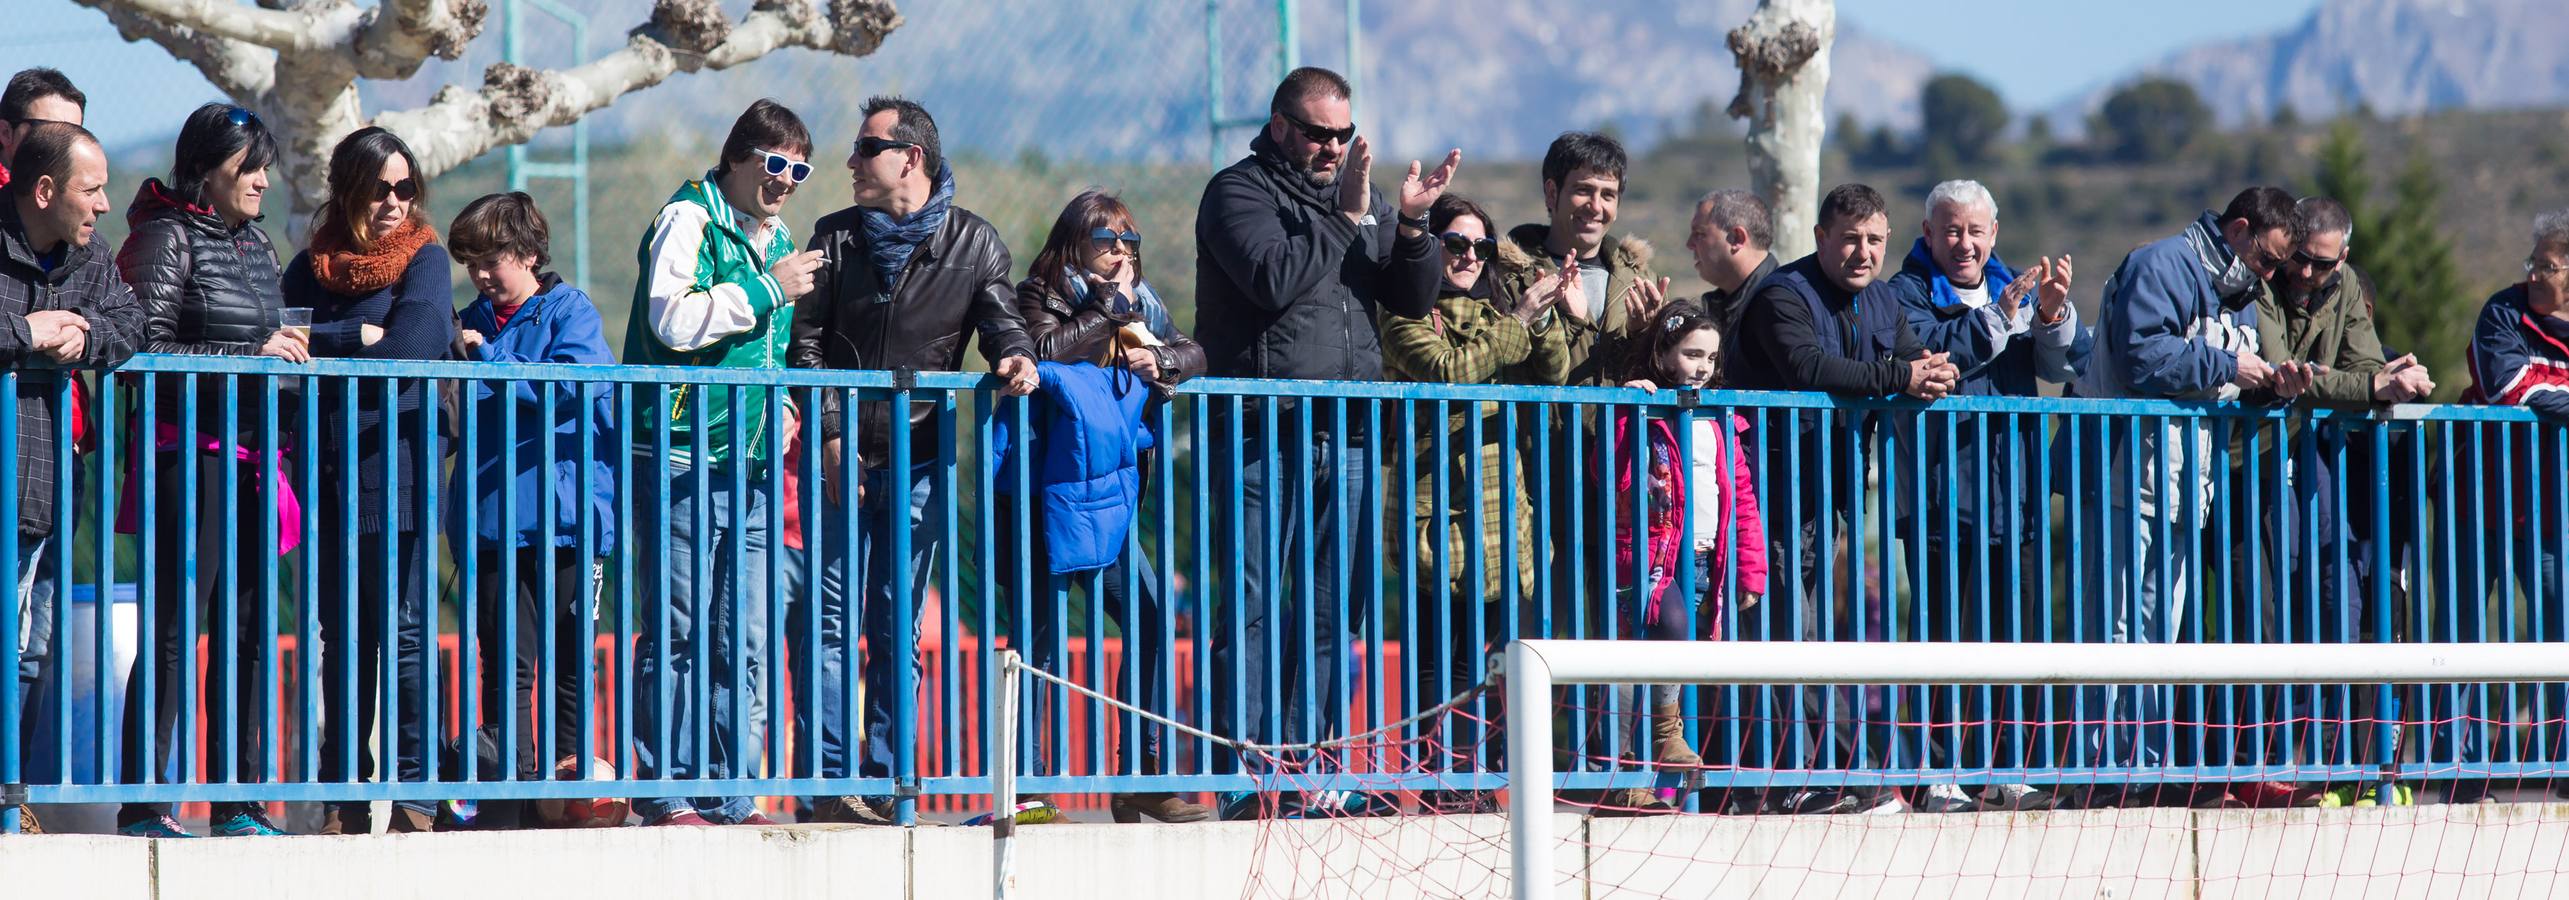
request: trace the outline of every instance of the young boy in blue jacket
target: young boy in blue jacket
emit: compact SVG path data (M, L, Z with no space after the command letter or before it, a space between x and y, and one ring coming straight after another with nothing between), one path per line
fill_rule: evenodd
M478 721L487 734L466 743L486 759L515 744L514 765L485 761L481 780L534 779L542 766L559 766L585 757L582 741L589 652L595 641L591 611L599 579L596 561L612 551L615 540L614 449L619 446L606 385L567 382L491 381L468 384L469 401L458 413L460 457L449 478L447 523L457 566L473 587L466 610L478 645ZM479 295L460 313L459 345L470 359L499 363L613 364L598 311L587 294L544 269L549 261L547 222L528 194L512 192L482 197L463 209L447 233L451 254L464 266ZM484 815L503 826L523 816L518 804L490 804ZM550 700L533 692L538 669L551 674ZM539 729L550 752L537 755ZM535 728L528 727L530 709L540 713Z

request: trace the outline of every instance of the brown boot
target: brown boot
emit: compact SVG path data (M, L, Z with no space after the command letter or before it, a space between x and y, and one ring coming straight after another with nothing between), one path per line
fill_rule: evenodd
M370 806L364 803L325 803L323 824L316 834L327 835L361 835L370 834L372 829Z
M1632 817L1661 815L1677 812L1676 808L1663 801L1655 788L1627 788L1606 791L1602 799L1590 813L1597 817Z
M426 833L434 831L435 819L433 814L396 805L393 809L393 816L387 828L388 833L400 834L411 833Z
M1212 808L1185 800L1170 792L1150 792L1144 793L1114 795L1111 804L1111 812L1115 822L1125 824L1137 823L1145 816L1162 823L1190 823L1204 821L1212 817Z
M41 823L34 808L29 806L19 807L20 815L20 830L21 834L36 835L45 833Z
M1688 744L1684 735L1684 721L1681 704L1670 703L1657 706L1654 710L1651 726L1654 737L1654 758L1660 766L1684 768L1701 767L1704 761Z

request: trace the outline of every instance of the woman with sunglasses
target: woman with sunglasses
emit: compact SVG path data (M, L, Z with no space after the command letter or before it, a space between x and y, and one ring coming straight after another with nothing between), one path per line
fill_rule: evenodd
M191 621L210 633L205 698L210 740L207 774L226 781L225 760L241 781L283 780L266 766L264 716L254 687L270 646L258 626L268 597L254 576L300 542L293 490L281 476L293 468L260 433L262 378L244 378L228 396L217 381L199 380L191 393L175 375L154 380L155 419L128 430L149 442L133 449L124 478L130 504L119 516L119 532L141 531L141 465L153 468L155 570L149 648L136 656L126 692L122 782L143 784L175 754L178 713L189 702L182 673L196 639ZM309 361L308 344L299 332L283 327L277 256L259 222L277 146L272 134L252 112L227 104L209 102L190 115L180 132L168 178L144 181L127 211L131 232L117 255L118 268L145 308L147 352L274 357L293 362ZM119 832L133 837L186 837L167 803L127 803L118 815ZM257 803L214 803L208 821L217 836L282 834ZM189 586L176 560L195 558L208 574L230 553L239 581L202 573ZM271 550L262 537L273 517L279 543ZM235 415L233 433L222 434L226 407ZM183 412L192 393L198 414L191 424ZM149 728L153 758L147 760L141 735ZM234 692L219 688L226 676L237 677ZM238 499L224 503L227 485ZM153 687L145 698L147 666Z
M1411 437L1418 562L1422 610L1430 607L1442 593L1450 615L1421 613L1415 696L1422 705L1461 692L1479 680L1484 649L1507 639L1505 608L1532 595L1537 569L1533 511L1524 482L1526 465L1496 403L1481 403L1476 413L1462 403L1443 422L1427 419ZM1436 383L1558 385L1570 370L1568 332L1555 321L1560 289L1530 296L1513 310L1495 304L1491 264L1501 253L1515 253L1514 243L1497 241L1494 222L1475 202L1448 193L1430 207L1429 229L1444 245L1444 266L1437 299L1423 319L1387 315L1382 328L1384 371L1393 380ZM1471 771L1480 748L1480 730L1458 715L1444 737L1462 769ZM1422 799L1441 811L1494 811L1487 790L1429 791ZM1448 625L1446 635L1427 634L1440 619ZM1518 410L1520 427L1534 410Z
M1091 364L1129 371L1164 395L1184 380L1203 374L1207 362L1201 346L1174 326L1169 310L1141 272L1143 238L1129 208L1112 194L1092 189L1075 197L1061 212L1017 291L1017 304L1040 361ZM1034 665L1058 672L1063 641L1054 599L1073 585L1084 585L1092 610L1116 622L1140 661L1139 684L1126 689L1146 709L1174 715L1164 678L1164 613L1157 571L1147 558L1124 557L1093 574L1051 575L1040 505L1008 502L1015 495L1002 492L1001 529L1015 529L1023 509L1033 548L1020 560L1013 541L1001 540L1001 569L1009 586L1031 583L1036 589L1020 608L1033 623L1030 656ZM1110 809L1117 822L1133 823L1145 816L1161 822L1197 822L1211 817L1212 809L1166 791L1115 795ZM1125 728L1141 727L1139 766L1113 769L1124 774L1163 774L1162 729L1127 718ZM1059 762L1064 749L1056 736L1030 753L1035 765L1048 771ZM1142 452L1141 497L1150 497L1151 453Z
M396 649L389 674L397 688L399 717L383 744L401 781L421 780L434 702L422 690L430 659L425 644L426 543L418 497L424 459L439 459L438 436L420 410L433 397L426 381L398 380L388 404L384 384L325 377L316 392L320 432L312 442L320 464L316 568L324 669L317 685L326 717L320 748L323 781L363 781L374 776L373 735L389 602ZM314 357L434 360L448 358L455 336L450 259L425 211L424 176L410 147L386 129L369 126L337 144L328 164L328 197L312 226L312 245L289 263L282 284L286 305L311 310L310 349ZM332 803L326 810L323 833L366 833L371 823L367 803ZM426 801L399 801L390 831L429 831L434 807Z

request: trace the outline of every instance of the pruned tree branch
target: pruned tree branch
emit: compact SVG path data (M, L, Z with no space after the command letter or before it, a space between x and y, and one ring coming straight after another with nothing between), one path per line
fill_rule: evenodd
M627 94L654 86L677 73L727 69L789 47L862 54L871 51L902 19L887 0L831 0L830 12L824 17L808 0L763 0L737 25L722 18L712 0L659 0L651 23L635 31L625 48L570 70L536 70L504 63L487 68L481 90L446 87L426 107L378 115L374 122L401 135L413 148L425 173L434 176L498 147L522 143L545 128L570 124Z
M211 83L241 103L265 94L273 87L275 76L275 51L238 40L195 32L120 6L99 7L126 41L150 40L179 59L195 66Z
M393 79L410 77L429 56L450 60L459 59L472 40L478 36L490 10L484 0L386 0L371 11L367 23L354 37L358 72L368 78Z
M121 10L153 19L170 28L243 42L282 52L309 52L337 47L349 41L366 14L347 2L316 3L293 9L273 9L243 5L235 0L74 0L102 11Z

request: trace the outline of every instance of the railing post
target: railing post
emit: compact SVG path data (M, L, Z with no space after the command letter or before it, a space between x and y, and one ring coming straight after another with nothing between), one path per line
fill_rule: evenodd
M1007 900L1013 892L1015 810L1018 800L1016 784L1020 658L1015 648L990 653L988 685L997 692L997 713L993 721L992 743L989 749L992 787L993 889L996 900Z
M0 602L0 834L19 831L22 806L26 801L20 742L22 712L19 701L18 669L20 665L18 608L24 597L19 562L20 549L18 471L18 391L21 375L14 371L0 372L0 527L5 527L5 534L0 534L0 597L7 598Z
M1511 870L1515 900L1551 900L1552 874L1548 863L1553 842L1551 809L1553 805L1551 674L1547 664L1522 639L1508 644L1503 675L1507 701L1507 718L1515 732L1507 744L1508 766Z

